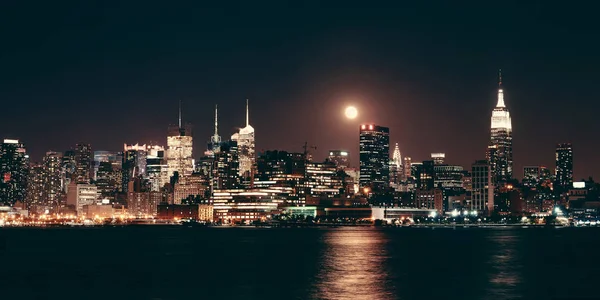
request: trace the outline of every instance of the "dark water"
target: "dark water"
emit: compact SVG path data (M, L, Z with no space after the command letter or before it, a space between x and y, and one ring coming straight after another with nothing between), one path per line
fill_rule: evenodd
M0 299L595 299L600 293L600 229L420 229L337 228L315 229L194 228L149 226L143 227L50 229L0 228Z

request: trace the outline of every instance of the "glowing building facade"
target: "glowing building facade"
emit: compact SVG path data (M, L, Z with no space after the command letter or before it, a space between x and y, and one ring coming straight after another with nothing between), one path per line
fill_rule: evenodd
M75 179L77 183L90 183L93 176L93 157L91 145L83 143L77 144L74 152L75 166Z
M348 151L340 150L331 150L329 151L328 160L332 162L333 162L336 166L338 170L343 170L349 167L349 153Z
M491 165L485 160L477 161L472 165L471 182L472 193L470 209L478 211L491 213L494 209L494 189L492 177L493 177Z
M246 126L240 129L239 132L232 135L231 140L237 142L238 151L239 155L239 176L245 179L249 178L253 178L254 174L256 158L255 153L255 132L253 127L249 123L249 113L248 100L246 106Z
M149 182L151 191L160 191L169 181L169 172L167 162L165 155L165 151L164 147L160 146L148 146L147 149L148 150L146 158L146 177Z
M0 146L0 175L2 176L0 179L0 205L7 205L11 206L17 202L17 201L24 202L26 195L27 180L29 165L29 157L26 153L25 145L17 140L9 139L5 139L3 143Z
M401 183L402 179L402 175L403 163L400 150L399 149L398 143L396 143L395 146L392 157L392 159L390 162L390 183L396 190Z
M43 161L43 171L44 175L43 180L45 202L56 211L61 207L62 207L66 204L62 192L63 188L62 167L61 169L62 153L59 153L50 151L45 154Z
M360 176L359 183L362 188L369 188L371 192L376 193L383 191L389 187L389 128L371 124L362 124L359 129L360 155Z
M555 174L556 182L555 186L563 191L567 191L571 186L573 182L573 151L571 143L564 143L562 144L558 144L556 148L556 167Z
M504 102L504 95L502 87L502 78L500 73L499 87L498 92L498 101L496 107L493 109L491 119L491 135L490 144L488 148L487 158L491 166L494 181L497 182L507 181L513 177L513 158L512 135L512 126L510 114Z
M167 154L168 176L171 177L177 171L179 175L179 179L181 179L191 175L194 170L194 161L192 155L193 145L192 132L192 128L190 124L182 126L181 121L181 113L178 125L173 125L169 127L167 141Z

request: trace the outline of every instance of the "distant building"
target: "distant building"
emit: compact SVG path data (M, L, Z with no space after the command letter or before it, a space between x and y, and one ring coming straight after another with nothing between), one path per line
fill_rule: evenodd
M494 182L507 181L513 177L513 159L512 136L512 126L510 114L505 105L502 84L501 72L499 77L498 100L496 107L493 109L491 119L491 134L490 145L488 148L487 159L492 170L493 178Z
M332 162L336 165L336 166L338 170L343 170L348 167L349 167L349 153L348 151L340 150L331 150L329 151L328 160Z
M77 184L72 182L68 190L67 197L67 205L72 207L77 211L78 216L84 216L83 205L93 205L97 203L98 197L98 191L96 185L92 184Z
M369 188L371 192L376 194L385 191L389 186L389 162L390 158L389 149L389 128L371 124L362 124L359 129L360 134L359 138L360 142L360 186Z
M35 214L39 214L44 213L46 209L49 209L44 197L44 168L42 164L35 163L30 166L28 174L26 193L26 198L25 203L27 208L31 213Z
M336 164L327 161L322 163L310 162L306 163L306 177L305 182L307 190L306 191L307 195L314 196L326 196L331 198L340 195L340 194L344 188L344 184L341 177L338 174Z
M414 165L416 169L416 174L417 188L424 190L432 190L435 186L435 176L434 161L423 161L423 163Z
M249 110L248 101L247 99L246 108L246 123L245 127L241 128L238 133L236 133L231 136L231 140L237 142L237 146L239 155L239 166L238 175L245 180L249 180L251 181L254 176L256 159L255 152L255 131L253 127L249 124Z
M209 189L208 183L203 175L199 173L194 173L185 181L176 183L174 189L174 204L181 204L183 199L186 199L190 197L199 197L205 199L206 194Z
M445 157L445 153L431 153L431 159L434 163L436 165L440 165L444 164Z
M556 172L555 170L556 182L555 187L559 189L562 192L566 192L571 186L573 182L573 151L571 143L565 143L561 144L558 144L556 148Z
M193 151L192 124L186 124L182 126L181 115L181 109L180 107L179 116L179 121L178 125L172 125L168 127L167 145L168 149L166 155L169 172L168 176L172 177L176 171L180 179L191 175L194 169Z
M396 143L394 149L390 163L390 184L394 189L398 189L403 180L403 163L400 150L399 149L398 143Z
M157 208L157 218L160 219L170 220L177 219L186 219L199 220L200 216L200 205L184 205L164 204L160 204Z
M434 175L434 186L445 190L460 191L464 191L463 180L465 172L462 166L455 165L437 164L436 165L434 161L433 171Z
M240 187L239 168L239 155L237 142L233 141L221 142L220 151L215 154L213 169L212 182L212 190L229 189L235 189Z
M26 152L24 144L15 139L4 139L3 143L0 146L0 174L3 178L0 178L0 205L12 206L18 201L24 203L26 195L27 182L29 162L29 157Z
M76 183L86 184L90 183L93 176L93 158L91 144L80 143L76 145L74 152L75 168L75 176Z
M472 166L472 173L471 177L472 183L471 210L476 210L480 212L486 212L491 213L494 209L494 188L492 180L492 172L490 164L486 160L481 160L475 162Z
M148 153L145 145L138 145L140 144L130 145L124 144L124 148L122 166L122 191L128 192L128 187L129 183L134 177L139 176L146 176L147 161L147 157Z
M540 181L540 166L527 166L523 167L523 179L522 181L523 185L529 187L533 187L537 186Z
M147 154L146 161L146 177L149 182L151 191L160 191L166 184L170 182L169 175L169 171L164 147L160 146L148 146L149 150Z
M63 184L62 169L61 165L62 161L62 155L63 154L51 151L46 153L43 160L43 181L44 191L43 196L48 206L52 208L54 212L58 212L60 208L65 206L65 200L63 196Z
M415 203L417 208L422 209L435 209L440 215L443 211L443 193L441 189L435 189L425 190L421 189L417 189L415 193Z
M402 181L406 181L412 177L412 161L411 157L406 157L405 155L403 165L403 174Z

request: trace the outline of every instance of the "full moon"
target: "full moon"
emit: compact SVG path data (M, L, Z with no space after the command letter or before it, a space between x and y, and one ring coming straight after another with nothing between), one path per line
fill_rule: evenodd
M349 119L353 119L357 117L358 113L357 109L353 106L348 106L345 110L345 116Z

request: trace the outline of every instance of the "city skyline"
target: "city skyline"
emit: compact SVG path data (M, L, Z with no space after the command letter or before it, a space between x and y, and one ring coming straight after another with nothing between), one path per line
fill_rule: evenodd
M255 14L253 18L243 17L222 27L206 29L213 21L234 19L218 13L205 18L179 17L180 23L144 27L160 9L148 5L139 15L139 20L129 20L126 13L139 8L126 3L117 10L96 10L87 4L77 8L80 17L74 17L68 9L58 4L41 10L66 23L48 22L48 16L33 13L36 23L49 25L46 31L21 25L16 13L1 19L18 31L7 33L6 48L0 49L0 59L3 64L0 98L10 100L6 110L8 116L0 121L0 137L23 140L34 160L39 162L47 150L62 151L81 141L92 144L94 149L119 150L122 143L163 143L165 125L176 122L178 100L184 103L184 119L194 124L195 140L204 142L213 132L211 124L215 104L219 104L221 137L236 132L244 113L238 104L248 97L252 102L253 126L260 133L256 141L256 150L279 149L300 152L305 141L318 146L315 158L324 159L327 149L349 149L353 166L358 163L356 124L373 122L390 128L390 143L399 143L401 152L417 161L425 160L431 152L446 152L448 162L467 166L477 159L481 159L488 143L489 114L495 103L496 69L503 68L506 97L513 121L515 176L520 177L524 165L544 165L553 169L555 144L569 142L575 146L575 178L600 177L600 163L594 159L596 143L586 132L600 129L598 124L588 124L597 105L598 92L594 85L598 62L593 55L597 46L586 44L585 30L574 30L576 22L550 25L545 16L558 12L554 7L519 6L507 5L486 10L486 18L450 7L442 11L430 11L424 4L412 4L385 12L371 9L321 7L322 12L312 11L314 24L308 26L291 17L278 30L259 21L260 9L245 7ZM359 108L359 116L352 121L343 118L343 108L351 104ZM327 23L331 12L363 17ZM3 11L28 11L20 3ZM192 14L202 9L193 6L179 12ZM70 23L79 24L82 32L69 31ZM426 125L414 127L423 116L431 120ZM199 157L206 147L194 147L194 157ZM507 24L491 20L512 19ZM533 21L540 25L525 27Z

